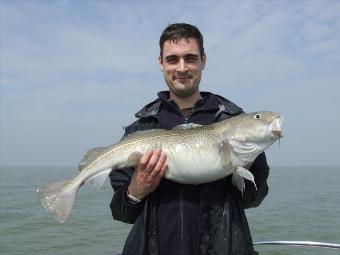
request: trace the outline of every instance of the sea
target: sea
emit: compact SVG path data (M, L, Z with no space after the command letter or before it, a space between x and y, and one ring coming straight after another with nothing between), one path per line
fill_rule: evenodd
M0 184L1 197L0 204L0 254L9 255L94 255L110 255L121 252L125 240L131 225L112 220L109 206L113 193L112 189L108 181L102 189L97 190L88 185L83 186L79 192L73 209L69 218L64 224L60 224L51 217L39 202L36 192L38 186L60 180L66 179L76 174L77 170L71 167L1 167ZM270 189L269 194L259 207L246 210L249 223L254 241L275 240L314 241L336 243L340 243L340 167L272 167L268 181ZM288 254L301 255L340 254L340 250L320 248L264 245L257 245L254 249L265 255L284 255Z

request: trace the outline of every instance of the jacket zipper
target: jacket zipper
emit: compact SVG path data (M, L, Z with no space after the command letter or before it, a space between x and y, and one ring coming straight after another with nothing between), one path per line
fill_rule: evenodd
M184 235L183 230L184 217L183 216L183 190L181 186L180 191L180 253L178 254L182 254L183 250Z
M183 198L183 189L184 188L180 187L179 194L179 200L180 218L180 249L179 253L180 255L183 254L184 234L184 225L183 227L184 221L184 217L183 213L184 209ZM188 124L190 116L187 118L182 114L183 115L185 122L184 120L184 124Z

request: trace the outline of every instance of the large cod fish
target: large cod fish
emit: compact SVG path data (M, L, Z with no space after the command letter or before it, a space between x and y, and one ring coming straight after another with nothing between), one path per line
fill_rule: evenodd
M255 184L253 174L244 167L252 163L256 158L260 154L278 139L282 137L281 128L283 118L279 113L271 112L256 112L236 116L214 124L203 126L192 124L182 125L170 130L157 129L148 131L137 132L124 138L119 142L110 146L92 149L87 152L79 166L80 173L71 179L50 184L43 187L39 187L37 191L42 204L56 220L61 223L65 222L71 212L78 189L85 183L91 182L95 187L100 188L107 178L110 172L126 166L135 167L144 152L161 148L166 155L168 168L165 178L184 184L200 184L217 180L232 174L232 181L242 193L245 188L244 178Z

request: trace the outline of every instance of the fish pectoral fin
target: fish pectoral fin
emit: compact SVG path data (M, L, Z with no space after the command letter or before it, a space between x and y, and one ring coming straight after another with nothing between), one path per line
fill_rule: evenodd
M232 181L233 185L235 185L241 192L243 196L243 193L245 189L245 183L243 178L236 172L234 172L232 176Z
M245 184L244 179L246 179L250 181L254 184L256 189L257 189L253 174L248 170L242 167L237 167L236 170L232 176L232 181L235 186L243 193L245 189Z
M100 189L103 185L108 176L112 170L113 169L109 168L93 176L87 180L92 186L98 189Z
M143 155L143 153L138 151L133 152L128 158L127 163L125 166L130 166L128 167L137 166L140 160Z

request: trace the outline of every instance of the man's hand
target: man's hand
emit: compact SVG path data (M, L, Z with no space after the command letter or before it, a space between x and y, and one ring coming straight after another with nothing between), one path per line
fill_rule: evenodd
M155 190L158 186L162 178L165 174L167 169L166 159L166 155L159 149L153 152L151 151L144 153L139 161L138 165L135 170L128 188L128 193L133 196L139 199L144 199L147 195Z

